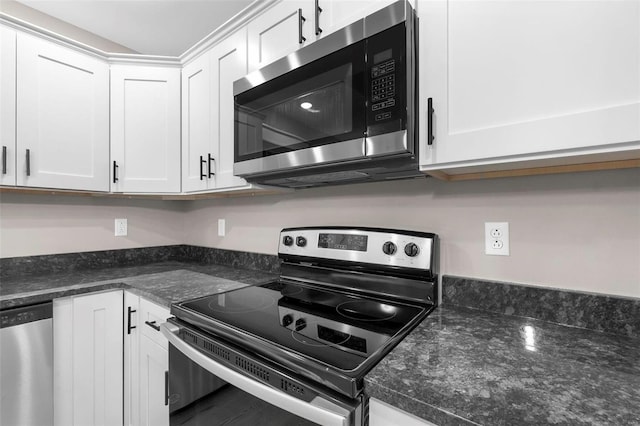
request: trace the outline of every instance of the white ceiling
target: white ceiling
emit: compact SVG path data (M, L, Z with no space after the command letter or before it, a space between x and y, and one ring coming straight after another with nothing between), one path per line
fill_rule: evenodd
M20 3L143 54L169 56L178 56L239 12L251 4L254 0L18 0Z

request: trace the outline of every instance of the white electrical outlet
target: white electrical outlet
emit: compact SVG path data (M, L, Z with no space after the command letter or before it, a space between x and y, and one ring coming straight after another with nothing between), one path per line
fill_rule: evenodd
M223 237L225 236L226 231L225 227L226 227L225 219L218 219L218 236Z
M510 254L509 237L509 226L508 222L487 222L485 225L485 254L490 255L498 255L507 256Z
M127 224L127 219L123 218L120 219L116 218L115 221L115 236L127 236L128 227Z

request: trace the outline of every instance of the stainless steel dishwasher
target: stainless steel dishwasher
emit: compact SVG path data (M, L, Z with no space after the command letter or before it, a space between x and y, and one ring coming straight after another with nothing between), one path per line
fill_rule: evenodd
M52 301L35 305L7 309L0 311L0 380L1 384L0 425L33 426L53 425L53 338Z

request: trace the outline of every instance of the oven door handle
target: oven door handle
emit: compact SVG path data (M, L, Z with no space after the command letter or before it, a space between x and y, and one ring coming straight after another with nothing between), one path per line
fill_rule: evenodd
M349 414L346 409L338 406L328 400L318 397L310 402L306 402L284 393L245 376L213 360L181 339L177 334L181 328L171 323L164 322L160 326L162 333L174 347L194 362L218 377L234 386L267 402L310 421L327 426L349 426ZM336 411L331 411L330 407Z

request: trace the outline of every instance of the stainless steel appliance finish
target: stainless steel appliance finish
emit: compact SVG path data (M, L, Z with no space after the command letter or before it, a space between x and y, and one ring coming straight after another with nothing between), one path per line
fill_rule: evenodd
M404 0L395 3L234 82L234 94L236 98L235 151L234 173L252 182L283 187L300 188L332 184L373 181L425 176L419 172L417 162L417 91L416 16L408 1ZM336 55L343 55L343 59L334 59Z
M249 89L257 87L267 81L274 79L302 66L309 64L334 52L378 33L388 28L407 21L411 24L413 9L408 1L399 1L369 16L353 23L346 27L314 43L266 66L234 82L234 96Z
M283 413L286 418L269 424L306 424L362 426L368 423L368 399L363 387L365 375L426 316L435 309L437 303L438 239L436 234L373 228L311 227L282 229L278 249L282 264L281 277L273 282L242 288L174 304L170 310L175 317L161 325L162 332L169 340L171 349L176 351L221 380L255 398ZM249 425L257 419L237 417L234 424ZM189 413L186 417L194 418L198 415ZM217 392L207 397L216 399Z
M170 391L168 396L169 408L170 413L181 409L224 386L227 383L215 376L205 374L206 370L196 363L190 362L189 358L175 348L175 346L169 346L170 355L169 358L170 362L169 369L172 372L171 379Z
M32 306L13 308L1 311L0 338L0 379L1 387L0 424L5 425L38 426L53 425L53 353L52 302Z
M161 329L172 347L190 359L195 364L209 371L213 376L221 379L244 391L305 420L325 426L350 426L354 416L360 416L362 406L350 407L348 403L340 402L317 392L310 401L297 398L281 390L283 386L295 389L303 389L302 385L297 383L296 379L286 374L279 374L263 362L235 351L231 346L227 346L215 339L211 339L195 330L185 331L193 336L198 336L202 346L213 347L215 351L223 353L222 359L231 358L236 368L231 367L205 353L200 349L187 342L180 336L186 332L179 326L171 322L162 324ZM250 371L274 382L280 382L280 386L266 384L251 377ZM237 365L242 365L249 371L237 372ZM210 424L216 425L215 419L209 419ZM308 392L311 388L305 385L304 389ZM238 421L239 425L244 424Z

